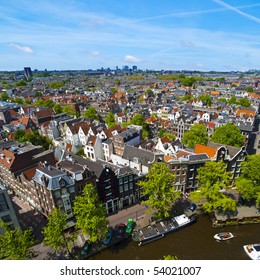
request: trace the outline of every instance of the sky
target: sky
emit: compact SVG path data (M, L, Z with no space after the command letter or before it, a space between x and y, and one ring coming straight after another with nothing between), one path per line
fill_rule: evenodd
M0 71L22 70L25 66L40 70L82 70L104 68L122 68L125 64L130 67L134 65L143 70L187 70L210 71L246 71L250 69L260 69L260 1L252 0L156 0L133 0L129 1L109 0L7 0L0 4Z

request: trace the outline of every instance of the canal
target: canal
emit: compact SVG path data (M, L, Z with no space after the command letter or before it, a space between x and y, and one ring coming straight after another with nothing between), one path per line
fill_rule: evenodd
M241 246L247 244L260 242L260 224L241 225L226 227L220 229L212 228L210 220L208 216L200 215L195 223L179 231L171 233L163 238L142 246L138 246L137 243L129 239L92 257L93 260L156 260L163 259L163 256L170 255L176 256L181 260L250 260ZM224 231L231 231L235 236L234 238L226 241L217 241L213 238L214 234Z

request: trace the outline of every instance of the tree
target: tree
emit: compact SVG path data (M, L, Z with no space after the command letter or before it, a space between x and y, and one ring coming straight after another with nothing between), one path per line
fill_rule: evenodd
M232 96L228 101L229 106L230 105L233 104L237 104L237 101L235 96Z
M105 121L107 125L109 128L115 126L116 124L115 120L115 116L114 116L113 112L109 112L106 118L105 117Z
M178 260L180 259L176 256L170 255L165 255L167 256L163 256L163 260Z
M211 106L212 102L212 100L209 94L205 94L207 95L201 95L199 99L199 100L203 101L209 106Z
M141 114L137 114L131 119L130 123L136 125L143 126L145 123L145 119L143 115Z
M48 218L48 222L47 226L43 228L43 232L44 236L43 244L52 247L55 251L56 253L66 248L70 254L69 242L71 238L65 235L66 223L67 218L66 214L61 212L60 208L55 208L52 213Z
M57 103L53 106L53 110L54 110L56 114L58 114L62 113L62 106L58 103Z
M1 94L1 100L3 101L7 101L9 99L9 95L5 92Z
M245 98L240 98L239 100L238 98L237 104L242 106L243 107L250 107L251 105L250 101Z
M248 155L246 161L242 162L241 165L241 174L236 180L235 184L237 188L238 191L242 197L244 199L247 201L254 200L256 201L256 205L259 206L260 204L260 175L259 171L260 161L260 155L250 155L249 157Z
M222 126L216 128L210 140L217 143L229 145L237 147L241 147L244 143L244 137L238 127L232 123L227 123L226 125Z
M206 127L202 124L193 124L195 125L191 126L190 130L184 133L182 140L183 144L187 145L190 148L194 148L196 143L197 144L207 145L208 141L208 136Z
M72 116L76 115L76 111L74 107L73 109L73 107L69 105L65 105L62 109L62 112L66 113L71 116Z
M33 237L32 230L31 229L22 231L20 228L11 229L8 225L2 222L0 222L0 228L4 228L4 233L0 235L0 259L13 260L26 260L31 259L34 252L31 248L34 243L34 239Z
M166 164L162 162L157 162L152 165L151 169L147 175L144 181L139 181L138 185L143 188L143 193L147 199L142 203L145 205L150 206L149 212L156 211L155 216L158 219L169 217L174 202L179 198L181 193L174 188L173 184L175 176L173 173L171 173Z
M217 162L209 161L211 162L206 162L204 166L200 167L198 170L197 178L199 183L198 191L192 192L189 197L196 202L202 201L204 198L207 201L203 203L202 208L206 213L210 213L216 209L224 211L230 210L231 211L236 211L236 202L231 198L227 196L222 191L229 188L231 173L226 171L226 167L225 163L221 161Z
M74 214L76 218L77 222L76 227L81 230L83 234L86 234L90 242L95 242L103 238L107 231L108 220L106 218L106 211L104 206L102 202L100 202L97 192L95 188L92 184L87 184L84 189L82 196L77 196L76 200L74 204Z
M99 117L97 111L94 107L89 107L84 113L84 118L90 119L94 119L99 120Z
M50 139L44 136L40 135L39 131L38 130L34 130L30 133L25 133L25 131L20 129L15 131L14 136L15 140L19 142L27 142L27 141L37 146L38 145L42 146L45 150L48 150L50 145L52 142Z

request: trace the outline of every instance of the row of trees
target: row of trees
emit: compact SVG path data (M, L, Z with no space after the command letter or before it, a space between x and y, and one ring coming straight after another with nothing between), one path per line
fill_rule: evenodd
M191 126L190 130L184 133L182 140L183 144L190 148L194 148L196 143L197 144L207 145L208 141L216 142L217 143L224 144L236 147L241 147L244 143L244 137L241 132L239 128L235 125L231 123L227 123L226 125L222 126L216 128L211 138L208 137L208 133L206 128L205 125L201 124L195 124Z
M199 186L198 190L191 193L189 198L197 202L201 202L204 213L210 213L215 210L235 212L238 202L225 192L231 187L231 173L226 171L226 166L224 162L215 162L209 161L203 166L199 168L197 178L199 182ZM160 219L169 217L174 204L181 196L181 192L175 190L173 183L175 176L168 168L165 163L159 162L153 164L150 171L143 180L137 184L143 189L143 194L145 198L143 204L148 206L148 211L153 213L156 219ZM108 229L108 222L104 206L100 201L96 189L92 184L87 184L84 189L82 196L78 196L74 204L74 214L77 222L75 228L87 236L90 242L95 242L103 239ZM0 236L0 259L27 259L32 258L33 254L31 247L34 242L31 230L22 231L19 229L12 230L3 223L0 226L4 228L5 233ZM260 204L260 176L258 170L258 166L260 166L260 155L247 156L247 161L242 163L242 175L234 182L238 192L244 200L254 202L259 208ZM48 225L43 229L44 239L43 244L50 246L57 252L66 249L70 254L71 246L74 242L76 235L72 234L66 234L66 214L62 213L60 209L55 209L52 214L48 218Z

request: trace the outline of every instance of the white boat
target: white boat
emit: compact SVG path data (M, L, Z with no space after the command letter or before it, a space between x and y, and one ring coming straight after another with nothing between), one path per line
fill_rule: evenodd
M252 244L244 245L243 247L248 256L253 260L260 260L260 243L255 243L257 244Z
M216 234L215 233L214 237L216 240L223 241L233 238L235 236L230 232L224 232Z

